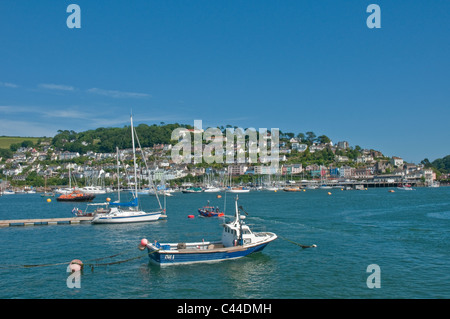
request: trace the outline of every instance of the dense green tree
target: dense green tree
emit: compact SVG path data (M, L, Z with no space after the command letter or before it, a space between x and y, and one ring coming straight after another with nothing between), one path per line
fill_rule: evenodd
M450 155L448 155L443 158L437 159L435 160L431 163L433 167L434 167L442 173L444 173L445 174L450 172Z
M318 137L317 140L318 142L322 144L326 144L331 142L331 139L325 135L322 135Z
M314 143L316 139L316 134L314 132L310 131L308 132L306 132L306 141L310 144Z

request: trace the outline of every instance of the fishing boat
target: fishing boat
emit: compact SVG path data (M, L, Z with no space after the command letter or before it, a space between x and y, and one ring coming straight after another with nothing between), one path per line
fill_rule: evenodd
M163 210L160 205L160 210L152 212L145 212L139 208L138 194L137 171L135 148L135 133L133 125L133 120L130 116L133 154L134 170L134 185L135 187L132 200L128 202L120 202L120 187L118 187L119 197L118 201L109 203L106 214L103 212L94 214L94 216L91 222L95 224L127 223L156 221L161 217Z
M185 243L161 243L157 242L151 243L146 240L144 247L141 240L141 246L144 250L146 247L151 261L162 266L167 265L196 263L207 262L213 262L240 258L262 250L271 242L277 238L277 234L270 232L252 232L248 225L244 223L245 216L240 214L241 207L238 208L238 199L236 196L235 203L235 219L229 223L223 224L222 240L218 241L204 241Z
M80 202L91 201L96 197L94 196L96 195L83 193L78 190L73 190L71 193L67 194L63 194L56 198L57 201L66 202Z
M203 207L198 209L198 211L201 216L208 217L223 217L224 215L224 213L220 211L218 207L211 206L209 200L207 205Z

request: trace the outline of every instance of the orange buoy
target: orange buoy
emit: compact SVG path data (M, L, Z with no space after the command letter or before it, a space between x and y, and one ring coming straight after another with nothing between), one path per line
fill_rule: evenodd
M219 200L222 196L221 195L217 195L217 197Z

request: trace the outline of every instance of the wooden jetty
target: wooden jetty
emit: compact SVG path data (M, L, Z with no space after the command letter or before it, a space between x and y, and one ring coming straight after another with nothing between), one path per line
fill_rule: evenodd
M0 220L0 227L19 226L26 226L49 225L62 225L86 223L90 223L93 218L92 216L88 217L81 217L61 218L57 218L35 219L29 219L7 220ZM167 219L167 215L162 214L159 220L163 220Z
M90 223L93 217L72 217L70 218L57 218L35 219L29 219L7 220L0 220L0 227L19 226L26 226L47 225L58 225L65 224L63 225L73 224L77 224L89 222Z

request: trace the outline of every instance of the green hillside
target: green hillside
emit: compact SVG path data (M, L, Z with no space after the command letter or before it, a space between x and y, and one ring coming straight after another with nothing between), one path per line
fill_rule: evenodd
M44 140L44 138L40 137L16 137L4 136L0 136L0 149L10 149L11 144L21 144L25 141L30 141L34 143L32 144L36 144L39 140Z

